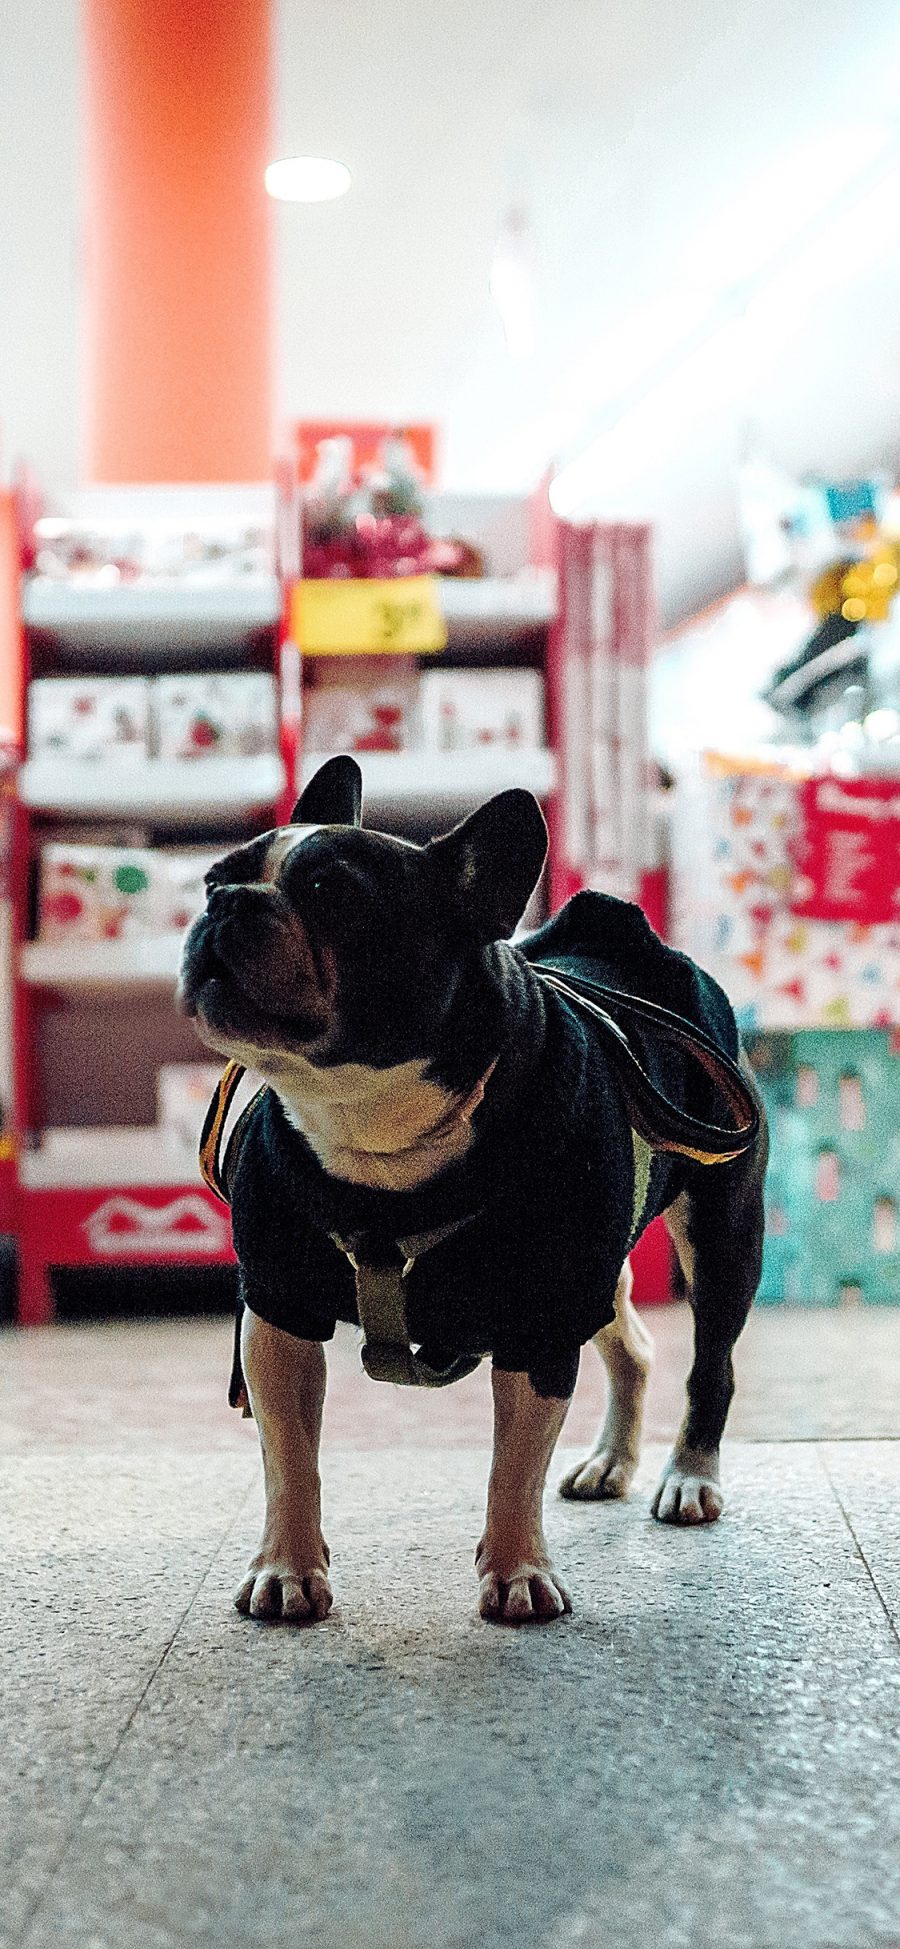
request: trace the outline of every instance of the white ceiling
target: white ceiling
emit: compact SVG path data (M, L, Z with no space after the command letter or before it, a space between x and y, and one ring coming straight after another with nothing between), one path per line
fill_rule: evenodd
M775 159L828 132L874 121L900 123L900 18L892 0L658 0L455 0L452 7L426 0L281 0L278 9L278 150L332 153L350 163L355 186L339 204L276 207L279 291L279 405L286 416L428 417L443 423L447 486L527 488L554 447L573 452L599 424L585 397L580 435L580 369L618 324L663 311L683 254L704 223ZM622 513L649 513L657 522L660 589L668 618L739 578L733 483L735 462L750 437L787 468L847 472L900 459L900 221L886 223L877 254L855 271L852 215L832 285L809 314L799 316L761 372L736 369L724 394L699 395L675 448L632 468L611 497ZM49 480L63 487L77 475L80 305L77 0L5 0L0 40L4 103L0 129L0 423L6 457L25 451ZM529 211L537 344L528 362L511 361L486 286L498 224L513 202ZM566 425L557 415L567 382L578 410Z
M900 18L893 0L709 0L456 0L453 8L404 0L333 0L328 7L281 0L278 117L281 149L335 154L351 165L355 187L341 204L278 209L281 395L291 414L432 416L444 424L447 485L514 488L530 486L556 440L568 452L582 444L569 423L561 437L554 408L573 368L638 308L665 304L683 254L702 225L773 162L831 131L900 116ZM737 372L724 403L698 401L689 436L602 503L656 519L661 603L669 619L733 583L740 575L733 485L735 461L750 440L789 468L844 472L897 459L900 448L900 226L888 228L877 263L853 278L853 220L848 221L847 269L754 379ZM538 345L525 364L510 360L487 289L492 248L503 212L518 202L529 210Z

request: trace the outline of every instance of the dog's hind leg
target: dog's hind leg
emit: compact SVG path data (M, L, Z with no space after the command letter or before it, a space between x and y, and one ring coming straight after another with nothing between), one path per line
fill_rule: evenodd
M326 1374L322 1343L300 1339L266 1322L247 1308L244 1312L241 1337L241 1358L252 1412L257 1423L264 1467L266 1507L263 1536L234 1600L239 1610L259 1620L313 1621L327 1616L333 1599L328 1578L329 1552L321 1532L318 1452Z
M630 1263L626 1260L616 1288L614 1321L594 1335L594 1341L608 1372L608 1399L605 1419L591 1453L564 1476L558 1488L563 1497L575 1499L612 1499L626 1496L638 1461L644 1395L653 1357L653 1343L631 1300L632 1278Z
M764 1226L763 1185L768 1150L764 1120L755 1152L728 1165L701 1168L665 1217L689 1290L694 1319L694 1359L687 1385L687 1411L652 1504L652 1513L661 1521L689 1525L716 1522L725 1504L719 1481L719 1448L734 1389L732 1350L748 1316L760 1277Z

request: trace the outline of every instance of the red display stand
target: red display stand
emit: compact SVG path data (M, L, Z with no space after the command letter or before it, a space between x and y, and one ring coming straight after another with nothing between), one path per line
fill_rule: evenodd
M558 758L559 784L551 810L551 906L555 909L580 889L593 887L639 903L656 931L666 935L668 876L655 857L652 813L653 771L647 741L646 681L655 635L651 564L652 532L645 524L593 524L556 526L559 581L558 617L551 635L547 672L549 733ZM632 1256L635 1300L646 1305L672 1298L673 1249L661 1220L650 1226ZM542 547L548 546L547 527L538 525Z
M234 1263L229 1218L222 1205L202 1186L191 1185L179 1189L174 1186L73 1189L21 1190L19 1201L19 1320L22 1325L45 1325L54 1315L49 1273L52 1267L132 1267L163 1263L171 1267Z
M367 761L368 804L374 822L400 831L435 818L438 831L505 784L527 784L545 802L551 831L550 877L553 906L585 884L640 897L656 927L664 924L665 885L643 839L647 811L639 806L614 858L610 849L611 824L601 801L602 753L614 755L620 803L627 808L647 783L641 696L650 632L648 531L562 528L544 513L531 534L537 564L559 555L560 597L557 621L528 583L518 599L515 582L446 583L440 596L448 620L450 660L544 666L550 751L521 752L497 774L495 761L437 767L428 753L404 753L398 763ZM9 542L0 608L8 697L3 693L13 755L6 798L7 866L0 904L8 919L8 1086L0 1132L0 1226L19 1243L19 1320L33 1326L53 1318L53 1270L71 1267L227 1265L233 1263L228 1215L193 1174L156 1171L152 1159L134 1176L124 1141L120 1158L108 1148L95 1177L88 1132L71 1181L45 1138L48 1108L42 1101L40 1050L52 1015L72 994L71 971L49 974L29 939L35 863L40 846L59 819L60 798L42 799L32 780L14 792L15 763L24 758L23 704L33 637L41 675L77 667L78 634L74 629L57 665L52 634L21 627L18 547ZM267 790L218 816L215 803L203 811L203 841L227 842L288 818L303 781L303 672L292 633L293 589L286 578L266 626L265 654L279 681L279 751ZM636 1295L645 1301L669 1297L668 1244L653 1227L635 1254ZM184 810L157 797L150 822L163 845L168 831L186 831ZM281 482L281 561L292 564L286 538L296 521L296 500ZM141 670L142 640L133 633L123 668ZM78 805L73 817L104 819L102 784L97 804ZM114 628L106 640L104 668L118 668ZM260 667L259 619L246 653ZM201 1059L187 1035L176 1060ZM162 996L172 978L156 974L156 993ZM106 1003L96 991L97 1021L103 1023ZM15 512L10 501L5 513L12 538ZM142 1011L138 1045L148 1032ZM131 816L147 816L137 799ZM140 1005L137 988L126 1006Z

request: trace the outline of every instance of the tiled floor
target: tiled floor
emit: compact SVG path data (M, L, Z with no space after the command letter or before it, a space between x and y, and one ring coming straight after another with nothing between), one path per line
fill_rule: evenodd
M492 1628L475 1618L471 1553L483 1505L490 1429L486 1373L436 1397L376 1387L361 1375L350 1335L333 1349L323 1474L338 1603L329 1622L310 1631L255 1626L233 1613L229 1595L255 1539L261 1505L255 1429L224 1408L230 1337L226 1322L72 1328L0 1339L0 1469L7 1543L0 1615L3 1681L0 1702L0 1943L7 1949L231 1949L249 1943L296 1949L516 1949L900 1949L900 1312L755 1314L738 1351L738 1390L725 1457L726 1518L712 1531L672 1532L648 1520L648 1494L679 1413L690 1331L683 1308L649 1314L659 1347L640 1482L628 1505L585 1506L548 1499L548 1533L577 1603L573 1618L541 1631ZM594 1432L598 1374L587 1355L555 1475Z

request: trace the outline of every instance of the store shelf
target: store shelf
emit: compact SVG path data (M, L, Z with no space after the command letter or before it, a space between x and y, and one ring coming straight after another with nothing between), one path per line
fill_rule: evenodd
M93 660L102 649L119 654L163 647L175 657L188 650L209 646L218 650L263 630L275 630L281 615L281 589L275 575L250 574L245 579L224 582L138 581L99 586L37 576L24 583L23 616L26 627L54 635L89 650Z
M545 630L555 619L557 604L556 582L552 573L526 578L443 578L439 585L441 606L448 629L450 648L467 647L480 642L514 642Z
M372 825L379 813L429 816L443 809L462 813L501 790L519 786L544 799L555 788L556 764L553 752L546 749L502 750L487 748L446 752L367 753L358 755L363 774L364 823ZM307 754L303 764L303 784L307 783L323 762L323 754Z
M22 950L20 969L22 979L29 985L76 991L109 990L131 985L170 988L177 977L184 935L180 931L162 935L105 941L60 943L37 941L26 944Z
M284 788L285 774L281 758L274 753L250 758L210 758L191 761L137 760L128 765L112 761L102 764L55 757L28 760L19 774L19 796L25 804L36 810L101 817L138 817L179 826L242 814L274 804Z
M123 1187L182 1186L191 1190L201 1181L198 1161L156 1127L102 1127L46 1129L39 1150L23 1150L19 1163L22 1185L29 1190Z

